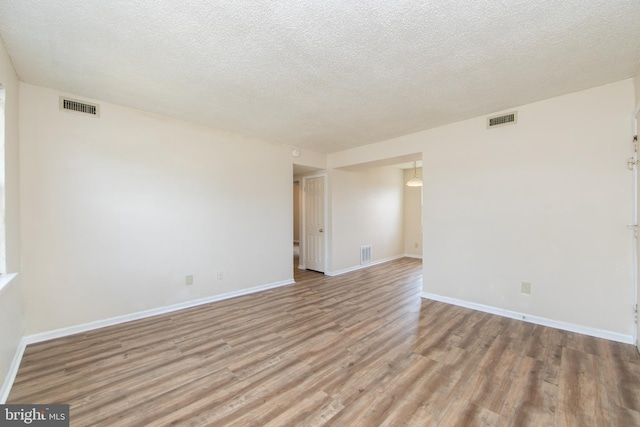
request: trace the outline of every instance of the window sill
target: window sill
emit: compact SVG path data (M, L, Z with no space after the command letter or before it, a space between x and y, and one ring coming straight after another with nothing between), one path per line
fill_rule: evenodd
M7 274L1 274L0 277L0 296L9 284L18 274L19 273L9 273Z

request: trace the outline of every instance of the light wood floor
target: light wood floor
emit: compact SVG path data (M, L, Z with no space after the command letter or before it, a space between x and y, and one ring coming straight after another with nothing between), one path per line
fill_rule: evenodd
M326 277L318 273L296 271L298 284L29 346L26 351L8 403L70 403L72 426L153 426L157 425L266 426L402 426L635 426L640 425L640 359L634 347L495 316L420 298L421 262L406 258L336 277Z

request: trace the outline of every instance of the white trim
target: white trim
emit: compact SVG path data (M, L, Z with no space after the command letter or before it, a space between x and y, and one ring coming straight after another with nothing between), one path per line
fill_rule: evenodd
M19 343L15 353L11 364L0 389L0 404L4 404L6 401L18 371L24 350L26 346L24 342L24 338L22 338ZM16 273L12 273L8 274L4 274L0 275L0 295L6 289L10 283L18 274Z
M12 361L11 365L3 383L2 388L0 388L0 404L5 404L18 372L22 357L24 353L26 346L26 341L23 336L17 348Z
M194 307L205 304L263 291L295 283L293 278L281 281L240 290L227 293L179 303L171 305L115 317L59 329L31 335L25 337L26 344L31 344L71 335L110 326L163 314Z
M638 323L637 314L638 292L638 237L635 237L638 227L638 222L639 218L638 211L638 172L638 152L634 149L633 154L634 165L637 165L633 168L632 181L633 195L632 216L632 224L636 226L631 229L631 236L632 267L633 293L634 297L633 304L635 312L632 330L633 343L639 348L638 343ZM640 114L640 102L636 109L636 113L633 119L633 132L637 140L638 128L638 117ZM638 143L636 140L636 147Z
M335 276L340 275L354 271L360 270L366 268L391 261L405 257L405 255L397 255L380 260L376 261L363 265L359 265L339 270L332 272L325 272L325 275L330 276Z
M421 259L421 260L423 259L422 255L408 254L404 254L403 256L408 258Z
M420 296L423 298L442 302L471 309L510 318L572 332L595 337L628 344L633 344L633 336L604 330L582 326L531 315L471 302L424 292Z
M2 294L5 289L6 289L8 285L18 274L19 273L9 273L7 274L0 274L0 294Z

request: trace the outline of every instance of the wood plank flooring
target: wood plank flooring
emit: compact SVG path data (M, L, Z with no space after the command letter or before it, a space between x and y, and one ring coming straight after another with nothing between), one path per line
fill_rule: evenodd
M633 346L565 332L420 298L421 286L421 261L405 258L333 278L306 271L295 271L298 284L28 346L7 403L70 403L72 426L484 426L640 426L640 358Z

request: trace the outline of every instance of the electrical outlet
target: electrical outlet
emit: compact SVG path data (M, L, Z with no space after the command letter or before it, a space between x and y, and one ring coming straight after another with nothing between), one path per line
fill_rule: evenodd
M419 244L417 243L415 243L415 248L418 248L419 246Z
M223 280L224 276L223 272L222 271L218 271L217 274L217 279L219 280Z
M187 275L186 278L186 285L192 285L193 283L193 275Z
M531 292L531 283L529 282L521 282L521 293L526 294L530 294Z

